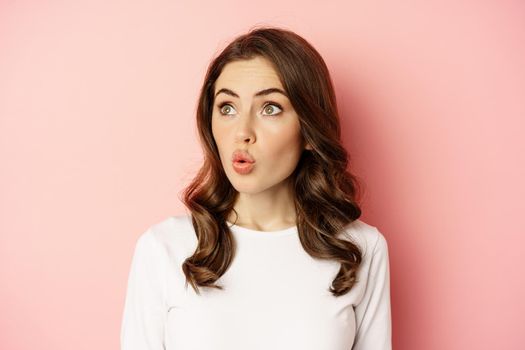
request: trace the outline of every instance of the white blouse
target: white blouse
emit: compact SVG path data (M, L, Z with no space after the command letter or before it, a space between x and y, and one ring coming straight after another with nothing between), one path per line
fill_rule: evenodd
M181 266L184 260L194 252L197 240L189 215L171 217L151 226L137 239L129 273L120 334L121 350L296 350L391 350L391 315L388 248L386 239L377 228L358 219L351 223L341 236L350 238L363 249L363 260L357 275L358 281L348 293L336 298L328 290L341 265L333 261L315 259L306 253L300 243L297 227L268 232L254 230L235 225L230 228L237 246L237 252L230 267L217 282L225 288L221 290L201 287L199 296L186 281Z

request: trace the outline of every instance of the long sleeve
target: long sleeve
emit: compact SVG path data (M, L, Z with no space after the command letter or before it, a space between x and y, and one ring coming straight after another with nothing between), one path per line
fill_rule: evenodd
M153 234L150 228L140 236L136 242L128 278L126 295L121 327L120 340L121 350L165 350L164 341L165 323L167 314L166 307L166 285L165 276L166 266L165 262L166 253Z
M392 346L391 335L392 331L391 320L390 285L389 259L387 242L383 235L378 231L379 235L372 254L370 265L368 272L365 291L362 300L354 308L356 319L356 336L352 350L391 350Z

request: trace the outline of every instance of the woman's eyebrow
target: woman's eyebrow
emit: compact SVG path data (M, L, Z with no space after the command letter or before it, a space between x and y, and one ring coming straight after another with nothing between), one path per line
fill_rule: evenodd
M254 98L255 97L266 95L273 93L279 93L285 96L286 97L288 97L286 93L282 90L278 88L269 88L260 91L254 94ZM239 98L239 97L240 96L231 90L226 88L222 88L215 94L215 98L219 93L224 93L231 96Z

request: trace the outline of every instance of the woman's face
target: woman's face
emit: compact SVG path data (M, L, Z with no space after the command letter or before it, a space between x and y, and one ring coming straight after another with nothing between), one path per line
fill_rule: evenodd
M212 131L226 175L235 189L239 192L254 194L282 185L296 167L304 146L300 128L299 118L286 95L276 72L268 60L259 56L252 59L231 62L225 65L215 84L214 99L212 118ZM242 174L235 171L231 156L235 150L245 150L256 160L250 173ZM276 91L265 93L266 89L280 89L282 93Z

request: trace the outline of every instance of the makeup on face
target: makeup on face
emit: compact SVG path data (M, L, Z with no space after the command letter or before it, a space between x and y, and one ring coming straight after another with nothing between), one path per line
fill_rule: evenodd
M218 147L225 172L234 187L240 192L253 192L265 188L274 188L276 184L286 180L296 167L302 151L299 118L289 101L288 94L282 86L277 73L265 59L253 59L228 63L224 68L216 82L214 94L212 121L212 132Z

